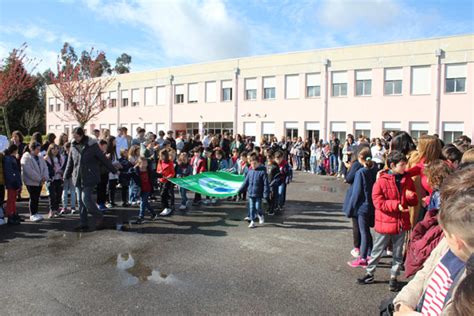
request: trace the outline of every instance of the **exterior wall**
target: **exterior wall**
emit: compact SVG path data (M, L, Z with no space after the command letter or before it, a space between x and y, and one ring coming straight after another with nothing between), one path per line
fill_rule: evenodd
M285 135L285 122L295 122L300 136L306 135L305 122L318 122L320 126L320 138L328 138L332 122L345 122L346 133L354 133L355 122L370 122L371 137L381 136L384 122L400 122L402 130L409 131L411 122L429 122L429 132L443 134L443 122L464 122L464 133L474 138L474 76L474 35L466 35L433 39L310 51L218 61L210 63L183 66L121 75L117 75L109 90L115 90L119 81L122 89L129 90L129 107L120 107L120 115L117 108L108 108L87 128L114 127L119 123L129 128L141 126L156 132L156 124L165 129L184 130L187 123L198 123L202 130L204 122L233 122L235 133L244 133L244 122L255 122L257 127L257 139L262 133L262 122L275 122L275 136ZM461 93L445 93L445 64L467 63L466 89ZM430 94L425 95L411 95L411 66L431 66ZM403 67L402 95L384 96L384 68ZM370 96L355 96L355 70L372 69L372 92ZM348 94L343 97L332 97L331 76L333 71L347 71L348 83ZM144 87L153 87L155 92L157 86L166 86L165 105L144 106ZM321 97L306 98L306 77L307 73L321 73ZM285 75L299 74L299 99L285 99ZM65 125L72 129L74 122L64 122L47 108L47 132L63 133ZM434 52L438 49L444 50L444 56L441 60L441 89L439 123L436 127L437 109L436 103L437 87L437 58ZM264 76L276 76L276 97L272 100L263 100L263 80ZM257 100L245 100L245 78L257 78ZM217 87L216 103L205 103L205 85L206 81L216 81ZM233 80L233 100L224 102L221 97L221 80ZM198 103L188 103L188 83L198 83ZM174 86L184 84L184 104L174 104ZM131 88L139 88L141 100L139 107L131 107ZM326 83L323 59L328 59L329 63ZM53 95L49 88L47 101ZM327 111L325 105L327 91Z

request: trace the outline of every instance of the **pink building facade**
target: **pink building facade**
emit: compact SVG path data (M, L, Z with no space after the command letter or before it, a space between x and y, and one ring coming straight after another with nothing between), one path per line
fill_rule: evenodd
M416 137L426 133L436 133L449 142L463 134L474 138L474 35L441 38L374 45L357 46L235 59L118 75L103 98L109 107L95 120L86 126L88 130L108 128L114 134L118 126L126 126L133 136L137 126L156 133L160 130L182 131L194 134L209 131L220 133L225 131L253 136L258 140L261 136L299 136L326 140L332 131L344 138L348 133L379 138L384 130L404 130ZM47 97L47 131L57 133L69 133L78 123L62 121L61 111L65 110L61 101L48 88Z

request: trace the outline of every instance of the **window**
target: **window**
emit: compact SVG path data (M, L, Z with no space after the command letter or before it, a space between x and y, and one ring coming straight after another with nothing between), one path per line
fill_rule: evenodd
M144 126L144 128L147 133L150 132L154 132L153 129L153 125L155 124L151 123L145 123Z
M48 132L50 132L54 129L54 125L48 125Z
M319 97L320 95L320 85L321 77L319 73L315 74L307 74L306 77L306 97L308 98Z
M339 140L340 140L342 144L346 138L346 122L332 122L330 123L331 129L331 134L334 133Z
M268 142L274 135L275 137L275 123L273 122L262 122L262 133L263 135L266 139Z
M275 77L264 77L263 80L263 99L275 99Z
M226 80L221 82L222 86L222 101L231 101L232 99L232 81L230 80Z
M445 89L446 93L464 92L465 90L466 79L467 71L467 64L451 64L446 66L446 78Z
M372 70L359 70L357 71L356 72L356 96L370 96L371 94Z
M109 124L109 128L108 126L110 132L112 136L116 136L117 134L117 124Z
M154 90L152 87L147 87L145 88L144 89L144 105L147 106L151 106L155 105L155 100L156 100L153 94Z
M166 132L165 131L165 124L163 123L156 123L156 131L155 133L157 136L160 131Z
M199 123L186 123L186 133L189 134L194 135L199 134Z
M139 98L139 89L134 89L130 90L132 91L132 106L134 107L139 106L140 103Z
M121 90L121 106L123 107L127 107L129 104L129 94L128 90Z
M211 82L206 82L205 87L205 91L206 95L205 95L207 104L208 103L212 103L216 102L217 96L217 86L216 81L209 81Z
M354 135L356 139L361 135L365 136L368 140L370 140L371 132L371 126L370 122L355 122L354 125Z
M423 95L430 94L431 90L431 66L418 66L416 67L411 67L411 95Z
M61 111L61 105L58 101L56 104L56 110L57 112Z
M383 122L383 131L391 132L394 131L400 131L401 129L401 123L399 122Z
M429 127L429 123L427 122L411 122L410 125L410 134L413 138L418 139L422 136L428 134Z
M54 110L54 98L49 98L48 102L49 108L49 112L53 112Z
M109 106L112 108L116 107L117 97L117 92L115 91L110 91L109 94Z
M332 96L336 97L343 96L347 96L347 73L348 72L345 71L341 72L332 72Z
M298 137L298 123L296 122L285 122L285 134L288 138L289 136L292 141L294 139L292 138Z
M166 103L166 93L165 86L160 86L156 88L157 100L157 105L165 105Z
M132 123L131 126L130 135L132 138L136 138L137 134L137 129L139 126L139 124L137 123Z
M196 83L191 83L193 84L188 84L188 103L197 103L198 101L198 84Z
M175 103L177 104L184 103L184 85L175 85Z
M206 131L206 133L213 133L214 135L221 134L221 135L225 132L229 132L232 136L233 132L233 123L231 122L207 122L203 124L203 126Z
M104 92L100 94L100 103L103 108L105 108L107 105L107 94Z
M299 75L286 75L285 78L285 98L288 99L295 99L299 98Z
M257 87L256 78L246 78L245 81L245 99L248 100L256 100L257 92Z
M67 111L69 111L70 107L69 109L69 103L67 102L65 102L64 106L64 110Z
M464 131L464 123L460 122L444 122L443 125L443 140L446 144L454 142L457 139L463 135Z
M252 141L255 141L256 139L256 122L244 122L244 132L243 134L247 137L251 137Z
M319 138L320 132L320 126L319 122L306 122L305 125L306 132L306 136L309 140L312 143L315 139L317 140L321 139Z
M401 68L386 68L385 71L384 91L384 95L401 95L402 93L402 87L403 69Z

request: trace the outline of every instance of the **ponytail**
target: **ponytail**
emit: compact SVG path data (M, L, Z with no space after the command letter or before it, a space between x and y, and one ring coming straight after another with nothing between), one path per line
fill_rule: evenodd
M370 169L371 168L374 166L374 162L372 159L371 151L370 149L366 147L361 150L358 155L358 158L362 160L366 167Z

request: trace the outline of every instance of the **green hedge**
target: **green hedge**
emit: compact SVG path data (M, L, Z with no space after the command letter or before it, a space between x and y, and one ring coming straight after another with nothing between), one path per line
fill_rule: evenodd
M24 137L24 142L27 144L29 144L31 140L32 135L31 137L31 135L27 135L25 136ZM46 135L42 135L42 137L43 143L46 139Z

